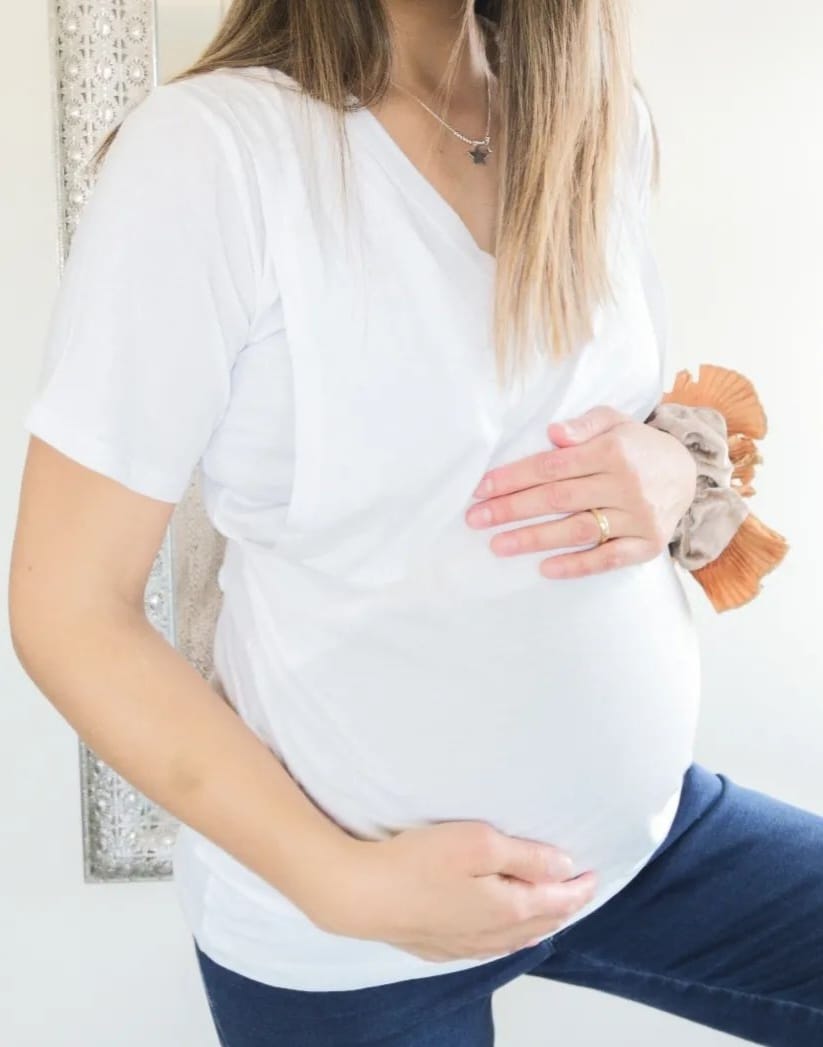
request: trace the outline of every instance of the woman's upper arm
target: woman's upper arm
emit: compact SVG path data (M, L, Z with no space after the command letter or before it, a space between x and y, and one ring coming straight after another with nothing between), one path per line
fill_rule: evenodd
M34 435L30 437L20 490L19 509L10 565L9 610L12 638L19 653L33 654L40 637L46 649L53 630L84 615L107 614L118 607L129 607L142 613L145 588L175 504L143 495L63 454Z
M110 592L137 601L171 516L229 403L233 362L251 339L260 308L264 228L253 169L233 122L202 93L182 81L158 87L127 115L102 165L75 232L52 310L39 385L22 423L31 436L22 485L11 596L18 628L23 628L31 605L41 607L44 593L74 601L96 601Z

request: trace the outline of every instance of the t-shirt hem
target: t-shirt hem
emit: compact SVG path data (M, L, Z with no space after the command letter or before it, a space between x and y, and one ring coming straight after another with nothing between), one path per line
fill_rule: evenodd
M495 962L507 954L479 959L466 959L439 963L422 959L398 950L401 960L408 958L411 963L403 963L399 969L389 969L384 960L378 965L346 963L345 968L335 967L328 972L332 976L327 979L322 978L324 969L321 965L288 961L288 971L272 967L263 971L222 947L202 928L190 932L201 951L215 962L237 974L271 987L308 992L353 991L406 981L449 974ZM299 972L307 976L295 980L294 975Z
M291 957L280 967L274 960L265 967L251 962L211 935L209 929L209 888L219 877L210 867L195 843L191 850L184 850L184 844L193 842L179 839L175 857L179 892L187 916L190 932L201 951L218 964L249 979L274 987L302 991L332 991L351 990L452 973L493 963L512 953L502 953L491 957L458 959L444 962L429 961L396 947L396 964L388 962L385 954L375 963L346 960L344 965L319 962L302 962ZM668 833L675 818L683 786L682 780L663 808L652 845L627 873L613 879L599 891L593 903L583 908L545 938L550 940L605 905L629 885L649 862ZM197 901L196 906L186 890L183 881L192 889ZM384 949L386 943L374 943Z

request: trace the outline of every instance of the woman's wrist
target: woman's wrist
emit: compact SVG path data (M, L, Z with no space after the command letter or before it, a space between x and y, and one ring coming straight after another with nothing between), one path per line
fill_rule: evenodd
M339 835L331 838L321 866L314 871L317 875L306 876L303 898L299 903L302 910L316 926L329 933L354 937L377 937L377 928L371 926L370 919L374 914L373 860L380 848L381 841L359 839L341 831Z

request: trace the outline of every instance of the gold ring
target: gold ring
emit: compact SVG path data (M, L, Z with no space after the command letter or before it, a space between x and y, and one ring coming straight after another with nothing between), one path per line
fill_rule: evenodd
M606 514L600 509L592 508L588 510L594 515L600 529L600 537L597 545L599 545L610 539L610 525Z

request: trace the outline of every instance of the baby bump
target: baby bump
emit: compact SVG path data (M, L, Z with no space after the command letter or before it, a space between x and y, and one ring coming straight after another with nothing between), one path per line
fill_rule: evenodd
M413 584L379 591L351 589L327 576L297 574L288 581L289 600L280 607L268 596L272 630L260 653L268 696L270 740L304 788L329 815L356 834L373 838L432 820L483 818L506 832L574 842L585 851L589 841L648 831L648 822L668 800L690 758L699 697L699 651L689 606L675 567L667 553L645 563L579 579L552 580L522 572L519 585L485 586L482 598L473 592L475 575L418 573ZM295 600L300 585L325 587L322 601L315 592Z

